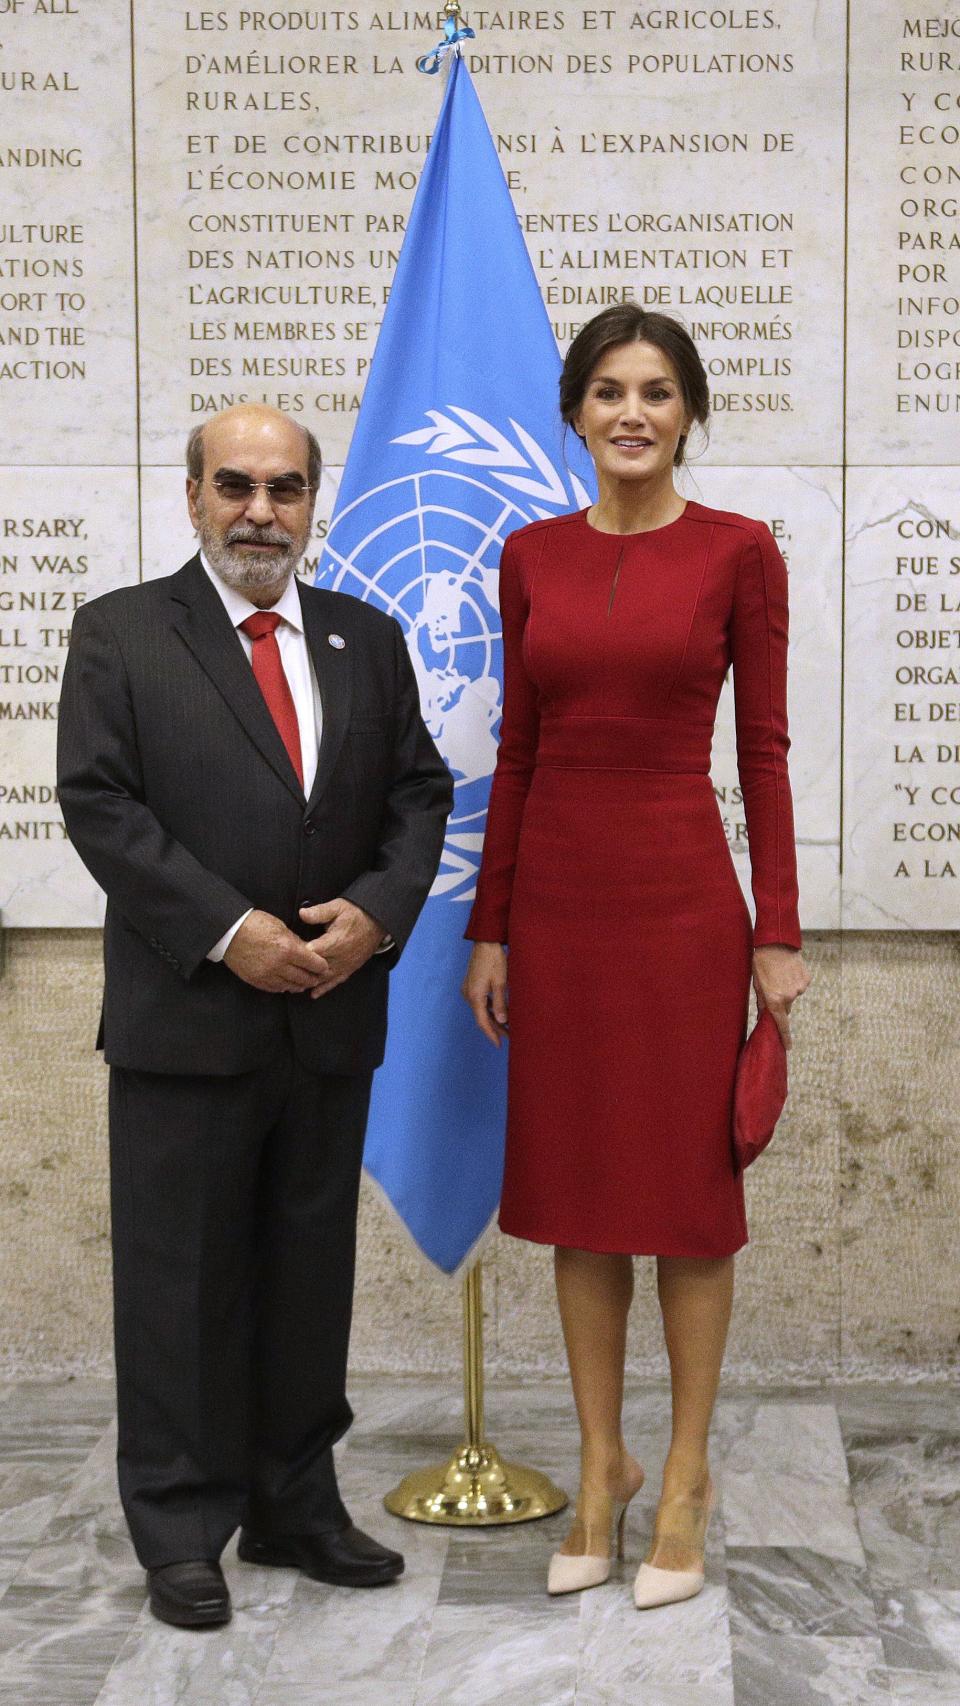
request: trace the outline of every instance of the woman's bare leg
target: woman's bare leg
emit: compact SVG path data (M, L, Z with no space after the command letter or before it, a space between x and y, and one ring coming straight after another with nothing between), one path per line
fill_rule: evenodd
M647 1562L666 1569L697 1569L702 1560L707 1501L711 1488L708 1458L708 1435L719 1383L733 1299L734 1258L717 1259L658 1257L658 1289L671 1372L672 1398L672 1436L663 1476L663 1488Z
M622 1413L627 1320L633 1293L633 1264L630 1255L596 1253L556 1247L555 1268L558 1299L581 1434L581 1479L575 1521L561 1550L567 1554L604 1556L609 1548L612 1501L628 1499L642 1483L644 1473L627 1450L622 1431Z

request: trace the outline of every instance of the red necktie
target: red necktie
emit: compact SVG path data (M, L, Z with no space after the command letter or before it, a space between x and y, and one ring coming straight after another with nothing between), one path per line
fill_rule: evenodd
M299 730L294 702L284 670L276 637L276 629L282 618L274 612L262 611L245 619L240 626L253 642L252 663L254 675L298 777L303 787L303 770Z

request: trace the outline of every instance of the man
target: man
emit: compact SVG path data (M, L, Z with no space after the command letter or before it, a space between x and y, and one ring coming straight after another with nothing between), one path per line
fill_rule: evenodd
M231 1601L217 1560L238 1524L242 1560L298 1567L318 1581L360 1586L384 1583L402 1572L403 1559L354 1528L339 1497L331 1449L353 1420L345 1393L361 1153L372 1072L383 1056L388 974L415 922L437 868L453 787L420 716L415 678L398 623L351 597L298 584L293 575L309 538L321 458L314 438L278 411L246 404L230 409L190 435L186 501L202 550L175 575L96 598L76 616L60 706L59 793L71 841L107 896L102 1043L110 1069L110 1125L120 1490L156 1616L190 1628L227 1621Z

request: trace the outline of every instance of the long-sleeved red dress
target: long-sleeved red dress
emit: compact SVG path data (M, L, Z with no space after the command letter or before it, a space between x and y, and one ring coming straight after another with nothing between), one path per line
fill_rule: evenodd
M762 522L689 502L678 520L650 532L621 536L593 529L583 512L529 525L508 537L502 557L500 591L504 646L504 694L501 739L469 938L509 944L508 1131L500 1226L523 1239L598 1251L717 1257L747 1242L742 1179L732 1165L731 1111L735 1066L746 1031L753 947L771 942L801 947L786 713L787 574L769 529ZM751 857L756 927L739 888L708 769L720 686L733 662L738 760Z

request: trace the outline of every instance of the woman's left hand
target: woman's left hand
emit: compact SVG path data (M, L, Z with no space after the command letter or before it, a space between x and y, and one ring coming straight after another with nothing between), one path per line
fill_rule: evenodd
M812 975L805 965L801 951L783 944L766 944L755 949L753 959L753 983L757 998L758 1012L769 1007L787 1050L792 1046L789 1015L793 1002L806 991L812 980Z

